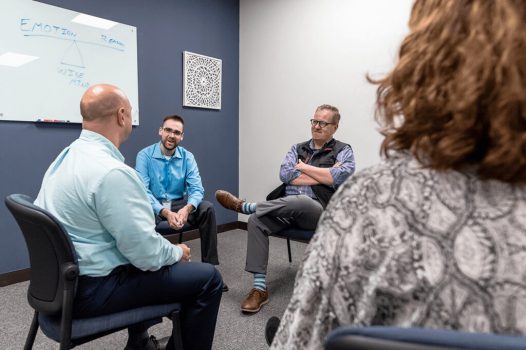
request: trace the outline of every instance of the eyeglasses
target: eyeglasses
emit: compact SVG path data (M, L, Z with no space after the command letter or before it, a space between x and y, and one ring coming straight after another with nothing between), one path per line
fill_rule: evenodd
M328 125L333 124L337 124L335 123L328 122L312 119L310 119L310 122L312 126L316 126L317 124L320 128L324 128Z
M181 136L183 133L183 132L178 130L174 130L170 128L162 128L162 129L165 133L169 135L173 134L177 136Z

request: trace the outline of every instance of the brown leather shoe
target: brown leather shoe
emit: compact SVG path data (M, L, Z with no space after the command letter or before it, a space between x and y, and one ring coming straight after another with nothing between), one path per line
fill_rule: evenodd
M261 307L269 302L269 296L268 291L263 291L257 288L253 288L248 295L241 305L241 310L244 312L255 313L260 311Z
M244 201L236 197L230 193L226 191L222 190L218 190L215 194L217 200L221 205L227 209L229 209L237 212L241 212L241 206Z

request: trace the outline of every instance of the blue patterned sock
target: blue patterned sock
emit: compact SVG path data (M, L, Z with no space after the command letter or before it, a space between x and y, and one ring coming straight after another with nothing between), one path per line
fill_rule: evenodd
M250 202L243 202L241 206L241 213L246 214L252 214L256 212L256 203Z
M256 273L254 273L254 278L253 287L260 290L265 291L266 291L266 274Z

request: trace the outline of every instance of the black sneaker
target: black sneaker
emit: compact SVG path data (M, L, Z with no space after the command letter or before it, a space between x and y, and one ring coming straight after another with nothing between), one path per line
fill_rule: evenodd
M143 340L141 344L127 344L124 350L161 350L165 349L165 347L161 347L158 340L153 335L148 338L144 340Z
M222 292L228 292L229 290L229 288L226 283L223 282Z
M279 327L280 321L279 317L273 316L267 321L265 329L265 337L268 345L270 346Z

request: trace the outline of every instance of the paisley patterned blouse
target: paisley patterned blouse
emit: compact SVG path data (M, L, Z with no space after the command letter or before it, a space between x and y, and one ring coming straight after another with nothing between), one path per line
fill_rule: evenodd
M412 326L513 334L526 334L526 188L495 181L481 181L471 172L440 172L424 168L408 154L399 154L379 165L366 169L348 180L340 187L322 216L316 233L307 249L295 282L294 292L273 343L270 349L322 349L324 340L330 331L341 325L381 325Z

